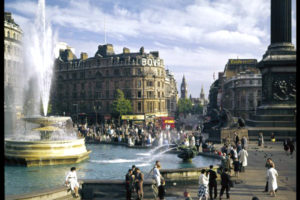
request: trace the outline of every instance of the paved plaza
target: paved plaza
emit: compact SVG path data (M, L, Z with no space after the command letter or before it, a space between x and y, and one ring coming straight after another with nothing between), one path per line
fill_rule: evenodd
M268 142L265 143L266 147L264 148L258 148L257 143L255 142L250 142L248 150L249 155L248 160L248 166L245 173L240 173L238 180L239 184L235 184L233 188L230 191L230 200L251 200L253 196L257 196L261 200L273 199L280 200L292 200L296 199L296 151L293 156L287 156L283 149L282 142L278 142L274 143ZM263 192L266 182L266 173L265 162L268 157L271 157L275 163L275 167L277 170L279 175L278 178L278 184L279 188L276 197L270 197L268 193ZM185 188L179 187L173 187L171 188L166 188L166 200L184 199L183 194ZM198 199L197 195L198 189L198 185L196 184L194 185L187 185L186 188L190 192L193 199ZM218 196L221 187L218 184ZM221 199L226 199L225 193ZM220 148L221 144L216 146ZM235 180L234 176L232 180Z

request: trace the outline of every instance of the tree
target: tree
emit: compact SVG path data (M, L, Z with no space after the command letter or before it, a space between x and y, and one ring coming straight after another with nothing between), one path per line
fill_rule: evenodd
M124 94L121 89L117 89L115 94L116 98L113 102L112 105L112 112L114 116L119 118L123 115L132 113L132 109L131 102L127 99L125 99Z
M190 99L179 99L177 106L177 112L179 113L183 113L185 115L191 112L192 110L192 103Z
M203 106L200 104L196 104L194 105L192 111L193 109L193 114L201 114L199 115L203 114Z

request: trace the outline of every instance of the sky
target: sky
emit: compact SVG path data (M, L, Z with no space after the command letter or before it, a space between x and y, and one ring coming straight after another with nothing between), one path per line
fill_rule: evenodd
M199 98L202 85L203 85L206 98L208 96L210 85L214 82L213 73L217 79L218 72L223 72L228 59L256 59L260 61L270 42L270 0L125 0L46 0L46 19L56 34L58 42L64 42L75 49L76 56L80 57L80 52L87 52L89 57L93 57L97 51L98 45L102 45L106 42L113 45L115 53L122 53L123 46L129 48L131 52L137 52L143 46L146 52L159 51L160 58L164 60L165 68L172 72L177 82L178 92L184 74L188 85L188 94ZM25 34L29 32L29 28L34 22L36 14L38 0L5 0L4 7L6 12L11 12L16 23L19 24ZM296 46L296 0L292 0L292 43Z

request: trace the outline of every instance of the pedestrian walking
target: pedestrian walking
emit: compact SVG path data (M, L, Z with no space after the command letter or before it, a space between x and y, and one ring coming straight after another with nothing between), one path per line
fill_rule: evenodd
M234 135L234 139L235 145L237 145L240 139L239 138L238 134L235 132Z
M268 185L268 190L270 194L270 195L275 197L276 195L275 193L278 187L277 182L278 173L276 169L275 170L274 165L272 162L270 165L270 169L268 169L267 174L267 179L269 184Z
M204 169L201 170L201 175L199 177L199 187L198 194L199 200L202 200L202 196L203 197L206 199L204 200L209 200L207 199L208 197L208 189L209 177L209 173L206 177L205 172L207 171Z
M217 197L217 183L216 178L217 180L217 174L213 169L213 165L210 165L210 168L208 172L209 174L209 193L210 199L213 199L213 195L212 194L214 189L214 199L218 198Z
M244 147L239 153L238 155L241 167L240 168L240 172L245 172L245 168L247 165L248 152L247 151Z
M221 187L219 199L221 200L224 192L226 189L226 196L228 200L230 197L229 190L230 192L230 185L232 184L230 176L228 173L228 169L226 168L225 168L221 175Z

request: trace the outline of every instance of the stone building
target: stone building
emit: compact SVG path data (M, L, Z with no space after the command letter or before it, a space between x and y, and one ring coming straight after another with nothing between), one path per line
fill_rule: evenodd
M15 23L10 12L5 12L4 15L4 78L5 98L5 102L4 100L5 107L10 106L17 108L21 108L22 102L20 102L21 98L16 98L14 94L21 94L20 80L22 73L23 66L22 45L22 39L23 33L19 25Z
M188 98L187 85L185 78L185 76L183 76L183 77L180 89L181 91L181 98L183 99L187 99Z
M256 67L257 61L256 59L229 59L229 60L225 67L224 72L222 88L221 104L223 108L225 108L229 110L233 116L238 117L248 118L249 114L255 113L257 107L261 102L261 77L260 70Z
M168 70L166 70L165 85L165 89L166 107L169 116L175 116L177 102L178 100L178 95L177 84L173 74Z
M91 119L97 116L98 121L104 118L108 120L112 110L111 106L114 99L116 90L121 89L124 93L125 97L131 101L134 115L144 115L146 119L149 117L167 116L175 110L176 106L177 92L175 79L164 67L164 61L159 56L159 51L153 51L147 54L142 46L138 52L131 53L129 49L124 47L122 54L115 54L113 47L110 43L105 45L99 45L97 51L94 56L89 58L86 53L81 53L80 59L76 57L69 48L60 51L60 55L55 62L55 73L52 87L51 100L54 113L63 114L74 116L83 115Z

